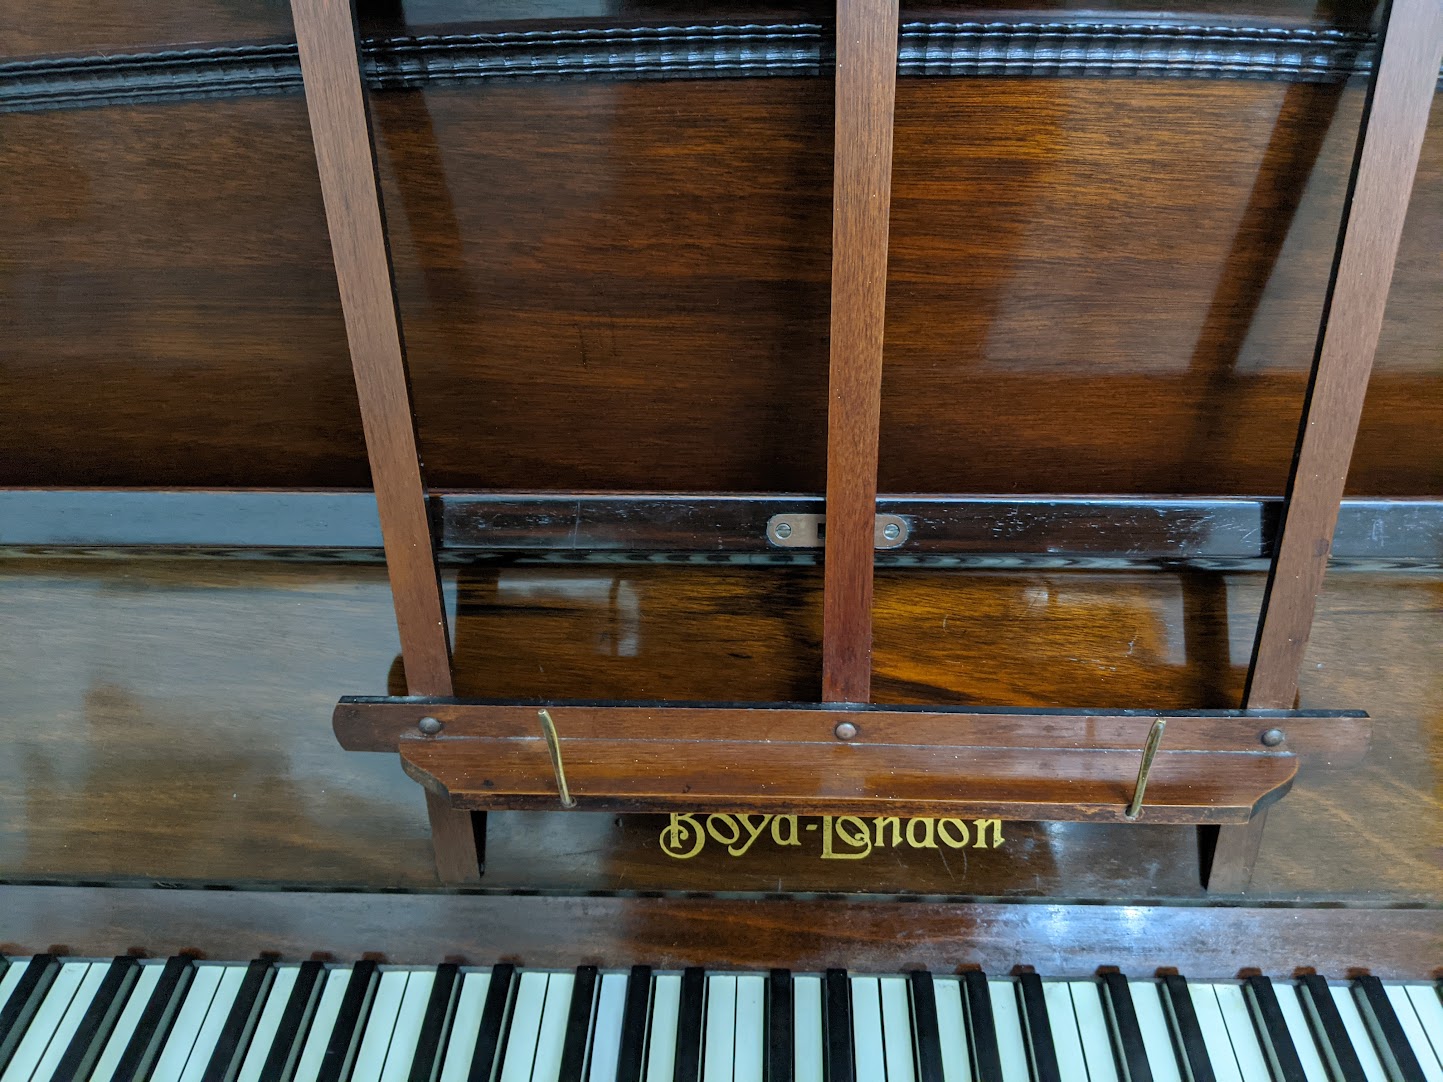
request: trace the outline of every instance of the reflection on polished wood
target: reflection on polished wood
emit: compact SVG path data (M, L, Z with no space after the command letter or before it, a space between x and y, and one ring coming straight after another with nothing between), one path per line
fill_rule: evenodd
M0 611L27 634L6 636L0 675L0 738L12 752L0 765L0 865L9 879L318 883L421 887L435 882L415 787L390 756L345 753L327 725L336 694L394 691L395 632L382 568L226 561L15 559L0 565ZM908 572L878 573L876 623L877 702L1176 708L1237 705L1260 594L1261 575L1193 572ZM814 570L642 564L519 565L496 561L447 576L448 603L455 609L457 693L489 697L816 700L821 580ZM1365 708L1375 717L1373 748L1361 769L1307 776L1274 811L1251 897L1428 900L1437 890L1437 854L1443 842L1443 720L1434 659L1443 643L1443 575L1346 571L1329 577L1303 678L1304 706ZM1115 898L1196 894L1197 850L1189 829L1004 823L1002 846L958 851L885 847L858 861L822 860L818 841L798 856L770 844L736 858L716 846L685 862L661 852L666 817L557 813L492 814L485 885L590 889L801 890Z
M880 480L883 491L1281 493L1285 480L1361 97L1359 91L1265 83L979 78L902 80L899 84ZM823 485L831 85L822 79L663 84L536 84L375 94L379 150L428 478L450 487L821 492ZM0 375L8 422L0 435L0 484L367 485L365 461L302 100L294 97L0 117L0 135L28 184L0 190L0 252L12 268L0 309L10 333ZM1443 116L1433 118L1349 486L1354 493L1418 495L1443 491L1443 451L1416 433L1443 429L1439 344L1443 339ZM1249 327L1214 310L1226 279L1282 244ZM1247 210L1253 191L1300 191L1290 230Z

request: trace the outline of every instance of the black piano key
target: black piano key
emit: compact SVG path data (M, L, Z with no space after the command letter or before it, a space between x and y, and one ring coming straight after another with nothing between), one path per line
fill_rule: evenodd
M442 1063L442 1055L449 1037L461 984L457 964L447 963L438 967L434 977L409 1075L409 1082L434 1082L439 1076Z
M793 1082L795 1053L793 1033L794 1029L794 998L791 972L786 969L771 969L767 983L764 1082Z
M318 1075L318 1082L343 1082L349 1075L374 995L379 976L375 962L363 960L358 962L352 967L344 996L341 1001L335 1023L331 1031Z
M823 1026L824 1076L825 1082L856 1082L851 1012L850 981L846 969L828 969L825 974L823 994L824 1002Z
M301 964L262 1071L262 1077L269 1082L287 1082L291 1079L307 1038L324 983L325 971L321 962L308 961Z
M1307 1078L1269 977L1256 975L1245 979L1243 986L1244 996L1249 1007L1261 1047L1267 1060L1275 1082L1307 1082Z
M504 1056L508 1023L515 992L516 976L514 964L502 963L493 967L468 1076L469 1082L491 1082L497 1065Z
M53 1076L57 1080L87 1078L106 1046L140 972L138 960L132 957L118 957L113 960L102 982L79 1024Z
M935 989L932 975L925 971L915 971L908 973L913 1022L915 1059L917 1068L917 1082L945 1082L941 1054L940 1033L936 1005Z
M987 978L983 972L972 970L963 973L961 983L969 1036L968 1041L974 1079L1000 1079L1002 1075L1000 1053Z
M559 1071L560 1082L583 1082L586 1067L596 1001L597 971L596 966L580 966L575 973Z
M1041 978L1035 973L1024 973L1018 978L1017 988L1032 1082L1061 1082L1061 1074L1053 1039Z
M642 1082L644 1075L647 1031L651 1001L652 972L650 966L632 966L628 979L615 1078L617 1082Z
M1190 990L1184 977L1177 975L1167 975L1161 981L1161 998L1169 1024L1178 1059L1189 1082L1216 1082Z
M53 955L41 954L31 959L0 1013L0 1074L4 1071L24 1037L28 1026L43 1001L60 969L60 963Z
M1102 997L1111 1032L1115 1056L1122 1082L1152 1082L1152 1074L1126 977L1119 973L1102 974Z
M1311 1029L1324 1061L1334 1082L1365 1082L1364 1072L1325 979L1317 975L1308 975L1301 978L1297 989Z
M184 957L171 957L167 962L112 1077L111 1082L128 1082L147 1078L169 1035L194 974L194 966L191 959Z
M706 981L705 970L689 966L683 973L679 997L678 1026L675 1059L674 1082L699 1082L701 1072L704 1029Z
M275 971L273 963L265 960L256 960L251 962L225 1021L203 1076L203 1082L231 1082L240 1070Z
M1365 976L1356 979L1351 987L1361 1015L1372 1037L1376 1049L1391 1082L1426 1082L1419 1059L1410 1044L1379 977Z

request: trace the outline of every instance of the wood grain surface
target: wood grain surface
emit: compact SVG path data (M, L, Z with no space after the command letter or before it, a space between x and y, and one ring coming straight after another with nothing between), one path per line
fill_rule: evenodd
M1443 973L1443 914L1435 909L1389 909L1024 905L768 900L162 891L0 886L6 916L0 926L0 950L17 955L44 950L92 958L137 950L158 958L188 950L212 959L238 960L269 952L287 961L315 957L347 962L366 956L398 964L436 964L444 959L482 966L504 960L535 967L570 968L583 963L615 968L641 963L669 969L695 965L742 971L781 966L804 972L835 966L882 974L920 967L947 974L967 966L1001 977L1027 966L1046 977L1088 978L1108 966L1140 979L1173 969L1192 979L1229 979L1251 970L1282 979L1313 970L1335 979L1366 972L1383 978L1425 980Z
M823 661L823 700L864 703L870 700L872 575L888 257L898 19L897 0L837 0L831 298L829 337L828 413Z
M1284 490L1361 104L1360 92L1247 82L906 79L899 86L880 464L882 491L1280 494ZM446 487L823 492L831 95L824 80L751 80L729 83L498 86L375 95L381 163L427 480ZM304 105L298 97L0 117L0 138L27 185L0 187L0 256L11 267L0 305L9 333L0 375L8 422L0 432L0 483L367 487L369 481ZM1352 493L1415 495L1443 492L1443 451L1417 434L1443 427L1438 342L1443 341L1443 117L1425 146L1349 484ZM1252 302L1222 287L1282 245L1245 330L1211 311ZM1254 192L1297 194L1292 225L1247 211ZM1313 169L1274 146L1289 133L1321 144Z

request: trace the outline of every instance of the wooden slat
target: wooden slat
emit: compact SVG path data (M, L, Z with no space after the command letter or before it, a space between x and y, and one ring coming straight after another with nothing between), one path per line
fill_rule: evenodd
M1372 368L1443 51L1443 4L1436 0L1395 0L1388 20L1380 60L1358 146L1351 189L1344 210L1337 253L1287 494L1280 542L1270 572L1244 696L1245 708L1284 709L1292 707L1336 528L1340 504ZM1261 814L1245 826L1220 828L1213 849L1208 884L1213 891L1239 892L1249 887L1266 820Z
M861 972L894 972L917 967L945 973L968 964L1002 975L1023 964L1048 977L1086 977L1109 965L1141 978L1169 966L1197 979L1229 979L1246 967L1285 979L1304 966L1337 978L1359 968L1388 979L1430 979L1443 961L1443 909L1012 904L854 899L813 901L767 898L632 897L172 890L37 886L0 887L0 952L21 955L52 949L83 957L103 957L139 949L156 958L193 950L213 959L239 960L273 952L288 961L320 956L348 960L375 953L396 964L435 964L447 958L484 966L503 959L535 967L570 967L584 962L618 968L639 962L671 968L694 964L747 971L782 965L801 972L844 965Z
M832 296L831 312L823 666L823 696L826 701L863 702L870 700L872 571L889 219L898 22L898 0L837 0Z
M350 0L291 0L318 169L383 538L408 687L415 694L450 695L452 690L449 638L425 500L400 329L365 99L360 80L357 37ZM479 877L473 827L468 814L455 812L428 796L439 874L447 881L473 881Z

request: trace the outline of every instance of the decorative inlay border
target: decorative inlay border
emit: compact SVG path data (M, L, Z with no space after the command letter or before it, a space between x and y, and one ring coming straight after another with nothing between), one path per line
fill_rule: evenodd
M1334 30L1111 22L931 22L902 24L898 73L904 76L1137 77L1333 82L1370 72L1376 43L1367 35ZM373 89L396 89L480 81L554 79L638 80L818 76L828 71L834 57L829 28L820 23L796 23L525 30L369 39L364 44L364 76ZM302 86L295 44L283 43L176 49L149 53L0 61L0 111L28 111L294 93Z

